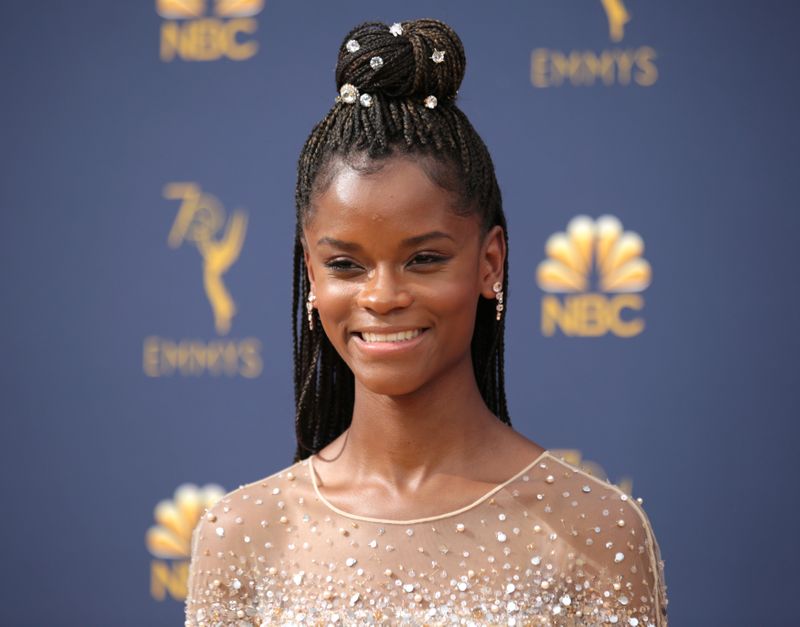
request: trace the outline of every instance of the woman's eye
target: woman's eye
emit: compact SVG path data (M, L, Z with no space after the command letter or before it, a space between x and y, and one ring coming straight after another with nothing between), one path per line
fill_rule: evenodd
M423 253L414 256L410 262L414 265L426 265L433 264L445 261L446 258L442 256L433 254Z
M335 259L325 263L325 266L335 271L349 271L353 270L358 269L357 265L351 261L346 259Z
M325 267L329 268L335 272L350 272L358 269L361 267L347 259L334 259L325 263ZM423 253L412 257L410 265L431 265L436 263L440 263L448 259L439 255L434 255Z

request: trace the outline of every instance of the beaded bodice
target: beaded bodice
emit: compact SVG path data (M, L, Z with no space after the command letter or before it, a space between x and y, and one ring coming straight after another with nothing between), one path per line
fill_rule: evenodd
M194 531L186 611L186 626L247 625L611 625L667 627L667 600L661 556L651 525L640 504L613 484L595 477L546 451L519 472L463 508L439 515L403 521L358 516L337 508L322 495L311 457L229 493L204 514Z

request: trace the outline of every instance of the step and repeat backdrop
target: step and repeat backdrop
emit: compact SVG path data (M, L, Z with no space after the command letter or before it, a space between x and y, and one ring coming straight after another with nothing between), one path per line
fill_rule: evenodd
M118 2L12 2L3 7L0 191L3 289L2 439L3 555L0 625L182 625L191 532L202 510L226 492L290 465L294 451L290 320L295 168L301 145L337 96L333 73L340 40L355 23L432 17L446 20L462 36L468 58L459 102L492 151L510 225L507 382L513 427L529 437L641 497L662 549L672 624L679 625L788 625L797 620L793 594L800 582L795 480L798 476L798 275L800 104L797 76L799 8L790 2L624 0L416 1L143 0Z

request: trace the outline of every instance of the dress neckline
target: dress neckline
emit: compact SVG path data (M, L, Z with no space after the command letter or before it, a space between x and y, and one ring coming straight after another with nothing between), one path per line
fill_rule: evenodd
M312 459L315 453L308 457L305 462L309 469L311 480L315 494L325 506L337 513L348 518L362 521L389 524L413 524L443 519L463 513L475 507L526 473L541 460L550 454L548 449L544 449L536 458L510 478L495 486L476 500L465 506L445 513L414 519L401 520L370 517L362 516L348 512L334 505L320 493L316 472L314 468Z

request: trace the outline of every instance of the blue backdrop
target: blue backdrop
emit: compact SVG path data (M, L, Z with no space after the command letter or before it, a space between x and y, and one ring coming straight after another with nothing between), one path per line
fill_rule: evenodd
M450 23L464 40L468 63L459 101L493 154L510 224L507 380L513 426L542 444L596 464L643 499L665 559L671 623L678 625L786 625L796 621L798 436L797 291L799 99L796 3L771 1L533 0L514 2L143 1L10 2L3 9L0 192L3 286L0 477L4 506L0 622L4 625L174 625L182 622L187 540L205 485L230 490L290 465L294 451L289 314L296 158L308 132L333 104L335 53L345 33L360 21L437 17ZM625 230L617 261L633 263L621 288L604 287L599 257L572 291L549 284L540 264L572 250L562 233L577 215L591 239L598 217Z

